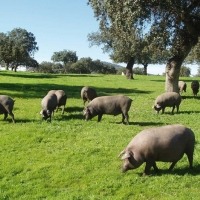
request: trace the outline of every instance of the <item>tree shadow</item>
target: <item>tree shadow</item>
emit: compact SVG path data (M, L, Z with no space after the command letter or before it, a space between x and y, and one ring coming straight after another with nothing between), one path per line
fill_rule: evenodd
M0 83L0 87L2 92L2 94L10 96L12 98L42 98L47 94L49 90L64 90L66 93L68 98L72 98L81 99L81 90L83 86L70 86L66 85L50 84L40 84L38 83L32 84L12 83ZM153 92L151 91L146 91L134 89L121 88L115 89L117 88L111 88L97 87L94 89L96 89L98 96L107 96L118 95L123 94L121 95L128 94L140 93L145 93L148 94ZM11 91L11 93L7 92L3 92L4 90L9 91Z
M82 113L79 113L75 114L71 113L70 115L61 115L61 119L64 120L77 119L79 119L82 120L80 119L84 120L84 115L83 117Z
M82 112L84 108L83 106L83 108L76 106L72 107L66 107L65 110L66 113L78 112L82 113Z
M163 82L164 84L165 80L151 80L149 81L158 82Z
M164 124L165 123L157 122L129 122L129 125L133 125L146 126L156 126L160 125L160 126Z
M196 96L190 95L192 96L181 96L183 100L186 99L196 99L200 100L200 96Z
M30 79L31 78L37 79L38 77L38 79L45 78L57 78L58 76L59 75L51 74L41 74L29 73L31 74L23 73L25 74L15 72L11 73L12 72L7 73L2 71L0 71L0 75L3 76L13 77L26 78Z
M199 114L200 112L200 111L181 111L180 114L194 114L192 113Z

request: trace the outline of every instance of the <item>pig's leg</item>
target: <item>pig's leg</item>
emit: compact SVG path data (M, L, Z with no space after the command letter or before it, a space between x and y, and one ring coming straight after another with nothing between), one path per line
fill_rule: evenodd
M189 166L191 170L193 167L193 153L194 149L192 148L191 147L188 151L187 153L186 151L187 158L188 156Z
M178 161L179 160L172 162L172 163L169 169L171 171L174 167L175 165Z
M122 113L122 123L124 123L124 119L126 119L126 124L129 125L129 119L128 121L129 118L128 113Z
M177 114L179 111L179 105L175 106L177 107Z
M65 105L63 105L62 108L62 114L64 114Z
M154 161L153 166L155 172L159 172L159 170L157 166L156 165L156 161L155 163Z
M13 124L14 122L15 124L14 115L12 112L8 114L11 116L12 120Z
M175 104L172 109L171 115L172 114L174 114Z
M4 120L6 120L8 116L8 113L6 111L4 114Z
M100 122L103 114L98 114L98 122Z
M144 172L142 176L145 176L150 174L150 170L153 165L154 165L153 162L149 161L146 161L146 164Z

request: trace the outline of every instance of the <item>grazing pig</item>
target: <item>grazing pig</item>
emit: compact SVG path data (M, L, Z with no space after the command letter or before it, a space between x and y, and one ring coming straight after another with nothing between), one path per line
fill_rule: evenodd
M42 109L40 113L43 117L44 120L48 119L49 117L51 122L51 117L53 113L57 106L57 96L54 94L50 94L52 93L48 94L42 99L41 103Z
M181 98L180 94L179 94L175 92L167 92L162 94L157 97L153 106L153 107L156 111L157 115L162 108L162 114L164 113L165 107L173 107L171 112L173 115L175 107L177 108L177 114L179 110L179 106L181 102Z
M85 106L85 102L88 101L88 102L92 100L97 97L97 93L96 93L95 89L94 89L90 87L86 86L82 88L81 93L81 97L83 101L83 102Z
M9 113L10 117L11 116L13 124L14 122L15 124L14 114L12 112L14 104L15 101L8 96L6 95L0 95L0 114L4 114L4 119L5 121Z
M177 124L175 125L170 125L154 128L150 128L142 131L135 136L128 145L119 155L120 156L123 154L122 160L124 160L124 163L122 167L122 172L126 172L128 170L137 168L141 166L145 162L146 164L143 176L148 175L152 166L157 173L159 171L156 165L156 161L167 162L172 162L171 166L170 166L169 170L172 170L177 162L183 157L184 153L187 155L189 163L190 168L192 168L193 162L193 154L194 150L195 138L194 134L192 130L182 125Z
M178 84L179 92L182 94L183 91L186 92L187 84L183 81L179 81Z
M193 95L196 96L197 96L197 94L199 91L199 82L197 80L193 80L195 81L192 81L191 86L192 92L193 90Z
M58 111L58 107L62 106L62 114L64 114L65 104L66 106L67 97L66 93L62 90L51 90L47 93L50 94L55 94L57 97L57 102L56 113Z
M84 114L86 120L88 120L98 115L98 121L99 123L101 119L103 115L103 114L107 114L114 115L122 114L122 123L124 123L124 119L126 119L126 124L129 124L128 116L128 112L130 108L132 101L131 99L125 96L121 95L116 95L118 96L105 96L97 97L90 102L86 108L84 108L83 112L83 116Z

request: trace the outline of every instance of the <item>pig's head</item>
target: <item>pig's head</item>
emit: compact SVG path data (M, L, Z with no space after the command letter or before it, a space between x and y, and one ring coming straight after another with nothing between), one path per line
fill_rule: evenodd
M157 104L155 104L152 108L156 111L157 115L162 108L161 105Z
M49 110L41 110L40 113L42 115L44 120L45 120L51 117L51 111Z
M88 120L93 118L96 114L95 115L95 111L92 107L88 108L90 107L85 107L87 108L84 108L83 112L83 116L85 116L85 119Z
M127 172L125 171L130 170L138 167L136 160L134 159L134 155L132 151L128 150L128 152L127 150L123 156L122 155L122 160L124 160L124 163L121 170L123 172Z

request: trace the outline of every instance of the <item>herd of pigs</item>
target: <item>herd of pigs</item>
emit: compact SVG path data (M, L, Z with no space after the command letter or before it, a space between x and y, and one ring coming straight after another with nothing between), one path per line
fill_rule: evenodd
M119 154L120 157L123 153L122 159L124 162L121 172L125 172L128 170L137 168L145 162L146 164L143 176L148 175L152 166L157 173L159 171L156 165L156 161L168 162L172 163L169 170L172 170L177 162L186 154L188 158L190 169L193 165L193 156L195 140L195 136L192 130L180 124L176 124L174 125L170 125L146 129L137 134L130 142L126 148ZM98 123L104 114L117 115L122 113L122 124L126 119L126 124L129 125L129 119L128 112L131 106L132 101L130 98L123 95L109 96L104 96L98 97L94 88L84 86L81 91L81 97L84 104L88 100L88 105L82 110L86 120L92 119L93 117L98 116ZM55 109L56 111L62 106L62 113L63 115L67 99L67 94L62 90L50 90L42 100L41 105L42 109L40 113L45 120L49 118L50 122ZM179 111L179 106L181 102L181 93L186 90L187 85L184 81L179 81L179 93L173 92L167 92L162 94L157 97L153 106L153 107L158 114L161 109L163 114L166 107L172 107L172 115L176 106L177 111ZM0 95L0 114L4 114L4 120L10 115L12 119L13 123L15 123L14 115L12 111L15 101L6 95ZM195 97L199 91L199 82L194 80L191 84L191 88L193 93Z

